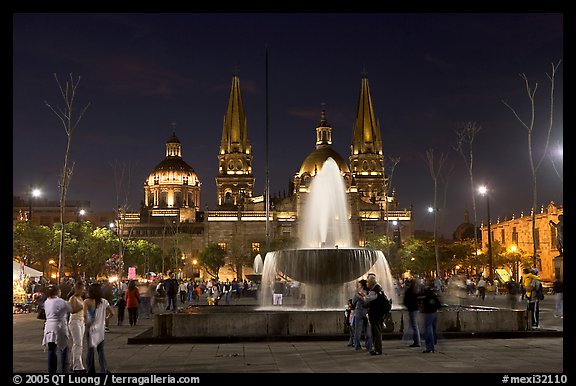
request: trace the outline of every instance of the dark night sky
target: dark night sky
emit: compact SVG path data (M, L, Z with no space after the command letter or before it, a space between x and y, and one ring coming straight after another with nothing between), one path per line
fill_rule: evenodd
M43 102L62 105L53 76L56 72L62 80L71 72L82 77L77 106L92 103L73 137L71 158L75 163L68 199L90 200L93 210L112 210L116 202L113 163L131 165L131 209L137 209L143 197L143 183L151 169L165 157L165 143L172 131L171 122L175 122L185 161L193 167L202 182L201 207L215 208L217 155L232 73L238 69L254 155L255 195L262 194L265 182L265 47L269 46L269 136L271 193L285 190L294 173L313 149L321 105L325 102L335 149L347 160L363 68L368 74L374 106L379 119L385 155L401 158L392 179L401 208L413 207L417 229L433 230L433 219L425 210L433 201L433 183L425 158L426 149L433 148L436 154L451 152L447 161L455 167L447 187L447 207L440 218L440 232L448 237L463 220L463 211L472 209L470 187L463 160L453 149L458 122L477 121L482 127L474 142L475 182L491 186L490 210L492 218L529 211L532 204L527 133L501 100L517 108L522 117L528 118L528 99L520 73L524 72L532 83L538 82L534 151L541 157L549 90L546 74L553 63L563 59L563 14L481 14L475 13L385 14L289 13L195 14L13 14L13 194L26 197L30 185L40 186L48 199L58 200L58 178L64 159L66 135L59 121ZM539 169L538 205L554 201L563 205L563 184L547 158ZM563 141L563 63L556 78L556 112L550 145L554 148ZM478 210L479 223L486 220L486 206L481 199ZM562 172L562 157L555 159Z

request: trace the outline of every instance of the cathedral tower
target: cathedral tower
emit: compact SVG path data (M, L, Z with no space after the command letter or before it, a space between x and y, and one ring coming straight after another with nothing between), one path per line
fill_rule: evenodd
M386 191L387 179L384 174L384 160L380 130L378 121L376 120L367 76L363 74L357 109L356 119L354 125L352 143L350 149L350 166L351 172L356 182L360 196L363 201L381 204L386 203Z
M255 179L252 172L252 156L251 145L248 138L248 129L241 96L239 77L236 73L233 77L226 114L224 118L221 143L218 158L219 163L218 174L216 178L218 205L232 204L237 205L242 204L246 198L252 198Z

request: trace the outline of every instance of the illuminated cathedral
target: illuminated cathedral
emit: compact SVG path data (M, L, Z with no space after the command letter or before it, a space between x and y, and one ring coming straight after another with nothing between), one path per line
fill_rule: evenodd
M325 110L319 112L319 122L310 137L315 139L314 148L294 174L288 194L284 197L272 197L267 211L264 194L256 195L254 191L255 173L252 162L253 155L245 112L243 106L239 75L233 75L227 107L223 123L221 141L216 166L217 208L202 210L200 196L202 182L191 166L184 161L181 144L175 132L167 139L165 157L149 174L144 184L144 199L139 213L123 213L120 218L124 235L148 239L159 245L166 251L177 243L179 258L184 262L192 262L207 244L215 243L225 250L230 262L220 272L220 278L234 278L251 271L252 263L248 257L258 252L266 253L266 245L296 244L299 237L298 219L307 196L311 182L329 156L335 160L345 183L354 243L363 247L368 234L387 234L398 239L405 239L413 234L412 210L398 210L395 192L391 191L386 173L380 128L374 111L368 78L362 77L348 160L341 156L332 146L332 129ZM235 267L234 261L245 265L244 271Z

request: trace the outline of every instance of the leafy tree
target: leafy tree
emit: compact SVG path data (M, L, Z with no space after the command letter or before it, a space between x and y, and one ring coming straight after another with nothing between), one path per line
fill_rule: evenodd
M13 227L13 257L24 261L25 265L40 267L43 272L46 271L49 259L55 254L56 246L53 242L53 233L51 228L44 226L33 226L29 222L19 221Z
M419 240L414 238L410 238L405 242L401 255L402 265L414 275L418 275L425 276L436 271L436 265L435 242L432 240Z
M387 260L393 275L393 277L405 271L400 258L399 253L400 249L397 243L395 243L393 239L383 234L370 234L366 236L365 247L370 249L383 251Z
M226 252L219 247L216 243L209 243L204 249L199 252L199 262L206 272L214 279L218 280L220 268L224 266L225 260Z
M95 278L100 274L104 274L105 262L117 249L116 242L116 236L112 231L105 227L101 228L98 227L92 231L91 238L91 247L86 255L86 261L83 267L83 269L87 276Z

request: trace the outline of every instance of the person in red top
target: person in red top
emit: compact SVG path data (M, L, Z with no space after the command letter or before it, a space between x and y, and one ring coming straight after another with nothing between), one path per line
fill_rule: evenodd
M135 326L137 321L138 315L138 311L140 299L139 291L134 280L131 280L128 285L125 296L126 304L126 309L128 310L129 322L131 326Z

